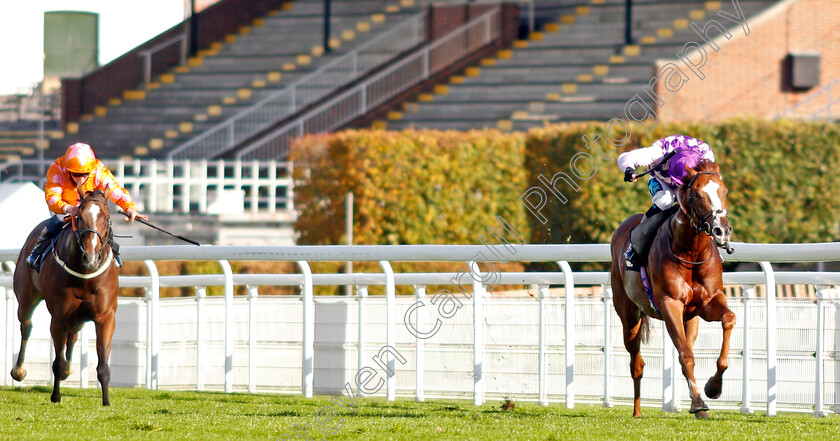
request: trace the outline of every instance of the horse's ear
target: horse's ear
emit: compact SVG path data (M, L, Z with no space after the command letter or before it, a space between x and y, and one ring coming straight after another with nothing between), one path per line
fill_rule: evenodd
M110 184L106 185L103 193L106 203L110 196L110 195L113 190L112 186Z
M690 181L692 179L696 176L697 172L695 169L686 164L685 166L686 172L686 174L683 180L686 182Z
M83 185L81 181L77 181L76 184L76 190L79 196L79 200L81 200L85 198L85 193L83 189Z

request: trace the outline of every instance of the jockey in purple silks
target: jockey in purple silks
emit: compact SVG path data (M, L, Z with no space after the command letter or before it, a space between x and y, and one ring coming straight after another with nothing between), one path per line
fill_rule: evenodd
M641 148L621 154L617 160L619 168L625 173L624 181L635 182L638 176L635 168L644 166L651 170L651 176L648 182L649 191L652 197L653 205L645 214L640 224L631 231L630 238L631 245L625 254L627 270L639 271L640 265L646 263L648 248L657 230L677 208L677 189L684 184L683 178L686 174L686 166L693 168L702 160L716 161L709 145L697 139L682 135L674 135L656 141L649 147Z

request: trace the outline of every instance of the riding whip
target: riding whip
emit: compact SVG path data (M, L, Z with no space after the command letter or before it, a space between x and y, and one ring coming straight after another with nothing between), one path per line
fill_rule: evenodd
M194 245L199 246L201 245L197 242L185 237L165 230L149 222L139 218L135 218L135 221L137 221L152 228L174 237ZM130 215L120 210L119 213L129 218L130 218Z

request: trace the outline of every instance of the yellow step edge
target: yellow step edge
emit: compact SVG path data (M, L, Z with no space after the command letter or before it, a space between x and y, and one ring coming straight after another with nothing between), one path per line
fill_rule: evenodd
M194 130L194 126L192 122L181 122L179 125L179 131L183 133L190 133Z
M203 59L199 57L192 57L194 58L189 58L188 61L187 65L190 67L200 67L203 63Z
M163 148L164 143L162 138L154 138L149 140L149 147L153 150L159 150Z
M79 127L78 123L76 122L70 122L66 124L65 128L65 132L69 134L74 134L78 133Z
M528 110L530 113L539 114L545 113L546 108L546 104L544 102L540 101L536 101L529 103Z
M252 28L249 26L241 26L240 28L239 26L238 33L241 35L247 35L251 33Z
M217 51L210 49L205 49L198 51L198 57L202 57L213 56L217 55Z
M465 70L465 76L470 77L479 77L481 73L481 69L477 67L467 67Z
M176 73L187 73L190 71L190 67L188 66L176 66L175 69L174 69Z
M456 75L451 77L450 78L450 83L453 84L463 84L465 80L465 78L464 76Z
M396 13L400 11L400 7L397 5L388 5L385 10L386 10L387 13Z
M657 31L657 36L661 38L668 38L673 37L673 29L671 28L659 28Z
M577 80L578 82L585 83L592 82L594 78L595 77L591 74L580 74L582 75L578 75Z
M401 0L400 3L400 7L405 8L411 8L415 6L415 1L413 0Z
M237 91L237 97L240 99L250 99L251 97L251 90L246 88L242 88Z
M582 6L577 6L575 9L575 13L579 16L587 16L590 14L590 10L589 6L581 5Z
M102 117L106 116L107 110L107 108L103 106L96 106L94 109L94 115L98 117Z
M491 66L496 65L496 59L492 58L483 58L480 63L483 66Z
M638 56L640 53L640 46L636 45L628 45L624 47L624 55L627 56Z
M573 95L577 93L577 85L574 83L564 83L561 87L561 93L564 95Z
M547 93L545 97L546 100L551 101L559 101L562 97L563 96L559 93Z
M612 55L610 58L610 63L615 64L620 64L625 62L625 57L620 55Z
M148 155L149 151L148 147L142 146L138 146L134 148L134 152L135 156L144 156Z
M593 74L599 76L605 76L609 74L609 65L595 65L593 68Z
M543 27L543 31L552 33L557 32L560 30L560 24L558 23L548 23Z
M510 120L504 119L506 120L501 120L497 121L497 129L503 131L509 131L513 129L513 122Z
M251 86L254 88L265 88L267 83L266 82L265 80L253 80Z
M513 55L513 51L509 49L502 49L504 50L499 50L496 55L497 58L502 59L511 59Z
M370 23L368 22L358 22L356 25L356 30L359 32L365 33L370 31Z
M265 23L265 19L263 18L255 18L252 22L252 26L256 27L260 27L264 25Z
M282 68L285 71L292 71L296 69L296 64L292 63L285 63Z
M696 10L692 10L689 15L690 19L693 20L701 20L705 18L706 13L704 10L698 9Z
M212 105L207 107L207 112L208 116L217 116L221 115L222 111L222 107L219 105Z
M404 112L409 113L418 113L419 111L419 105L418 103L406 102L403 106L403 108Z
M352 30L345 30L343 31L342 32L341 37L343 40L350 41L354 40L356 37L356 33Z
M171 139L176 138L180 135L179 134L177 130L166 130L164 134L165 137Z
M389 111L387 114L387 119L390 120L399 120L403 119L403 113L398 111Z
M430 94L422 93L418 95L418 101L423 102L433 102L434 100L434 95Z
M324 54L324 50L323 46L314 46L310 52L312 56L319 57L323 55Z
M280 82L282 78L282 76L281 72L269 72L267 75L267 81L272 82Z
M560 23L563 24L573 24L575 21L575 16L573 15L562 15L560 18Z
M292 9L293 7L293 3L289 2L286 2L282 4L281 9L284 11L288 11Z
M721 9L721 2L719 1L707 1L705 5L705 9L709 11L716 11Z
M217 51L221 49L222 47L222 43L220 42L213 42L210 47L212 50Z
M641 45L642 44L654 44L658 41L657 40L655 36L643 36L640 40Z
M385 19L385 14L373 14L371 17L371 22L374 23L381 24L379 23L384 23Z
M309 65L311 62L311 55L301 54L297 56L296 60L297 64L302 65Z
M528 111L524 110L517 110L511 113L511 119L516 120L524 119L527 118L530 114Z
M173 74L161 74L159 78L160 83L165 84L169 84L174 83L175 79L175 75Z
M231 105L236 103L237 101L238 100L234 97L225 97L222 99L222 103L226 105Z
M433 91L434 89L434 94L439 95L448 95L449 93L449 85L439 84L434 86Z
M605 0L593 0L590 2L594 5L596 5L605 4Z
M144 100L146 96L146 91L140 90L127 90L123 92L123 99L127 101L132 100Z
M80 119L83 122L90 122L94 120L94 119L93 115L89 114L83 114Z
M131 161L135 158L132 156L128 155L124 155L119 158L120 159L127 162L130 161Z
M122 104L122 100L118 98L110 98L108 104L110 106L118 106Z
M386 130L387 128L387 122L383 120L376 120L372 123L371 128L373 130Z
M147 83L145 87L147 91L148 90L151 90L160 88L160 83L154 82L149 82L151 83Z
M680 19L675 19L673 23L674 28L679 30L683 30L688 29L689 25L689 20L682 18Z
M236 40L236 35L232 34L231 34L224 36L224 42L227 43L234 43Z
M330 38L328 44L331 49L335 49L340 48L342 43L340 39L336 38Z
M529 40L534 41L542 41L544 38L544 36L542 32L534 32L529 36Z
M528 41L524 40L518 40L513 43L513 47L519 49L527 48L529 43Z

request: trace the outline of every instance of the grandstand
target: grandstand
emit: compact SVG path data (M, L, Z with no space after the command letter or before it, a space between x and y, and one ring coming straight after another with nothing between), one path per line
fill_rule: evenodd
M626 0L513 0L494 10L500 2L451 0L332 0L331 36L324 51L322 0L223 0L81 79L64 80L59 123L48 124L43 145L37 128L22 130L6 122L0 136L0 180L43 180L38 168L39 144L46 148L45 159L50 160L79 139L93 145L100 157L121 168L126 179L133 179L146 207L156 207L161 213L214 215L206 208L214 204L189 198L208 188L168 182L189 175L215 180L209 196L218 200L227 189L244 189L242 212L292 212L291 188L271 182L270 190L243 188L241 180L286 177L291 169L285 161L290 139L304 132L332 131L347 127L459 129L494 127L503 130L525 130L548 123L589 120L605 121L625 114L625 104L638 94L653 108L658 108L651 95L644 92L662 60L673 59L688 41L700 40L694 28L722 22L730 29L741 29L721 14L736 14L735 4L751 24L787 15L795 0L704 1L692 0L633 0L630 41L625 28ZM435 71L385 78L381 77L426 51L447 38L466 47L459 53L449 51ZM778 115L809 97L827 95L837 72L830 58L818 88L790 93L770 105L754 104L767 117ZM190 57L186 52L190 26L195 26L198 51ZM756 25L751 36L740 44L766 48ZM375 100L370 97L378 79L392 87ZM203 160L227 160L212 171L195 166ZM722 58L715 61L717 69L727 70L734 61ZM682 106L690 105L696 96L684 92ZM775 76L757 71L777 88ZM778 71L777 60L767 59L768 65ZM801 0L801 4L823 4L818 0ZM665 113L678 110L679 105L663 108ZM193 161L192 166L166 160Z

